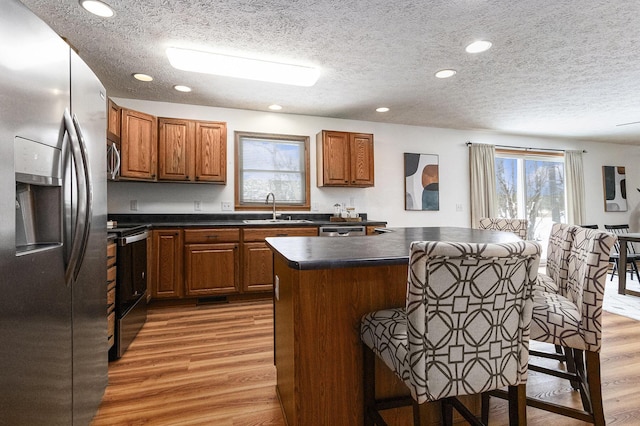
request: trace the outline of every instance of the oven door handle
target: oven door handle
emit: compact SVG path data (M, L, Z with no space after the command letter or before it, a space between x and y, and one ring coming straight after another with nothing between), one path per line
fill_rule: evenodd
M119 245L123 246L147 239L149 235L149 231L144 231L144 232L132 235L119 238Z

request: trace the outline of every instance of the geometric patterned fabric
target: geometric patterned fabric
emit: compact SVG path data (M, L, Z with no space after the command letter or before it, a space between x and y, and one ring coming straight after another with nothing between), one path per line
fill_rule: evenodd
M557 223L553 223L548 243L547 254L546 273L540 273L538 277L538 281L535 287L536 291L553 293L557 294L566 292L566 288L560 288L566 285L568 273L567 267L568 259L576 228L567 224Z
M531 327L531 339L577 349L599 352L601 345L601 326L602 306L610 251L616 240L615 236L605 232L571 225L568 231L573 237L565 264L567 272L566 281L560 284L558 292L535 291L533 298L533 315Z
M525 239L527 238L527 233L528 221L525 219L515 219L493 218L481 218L479 221L479 225L480 229L487 229L503 231L512 232L519 236L520 238Z
M361 339L410 389L412 397L419 403L438 400L445 397L479 393L525 382L527 373L529 330L532 312L532 293L537 274L541 249L538 243L525 241L499 244L478 244L427 241L411 243L406 303L406 308L386 309L366 314L361 321Z

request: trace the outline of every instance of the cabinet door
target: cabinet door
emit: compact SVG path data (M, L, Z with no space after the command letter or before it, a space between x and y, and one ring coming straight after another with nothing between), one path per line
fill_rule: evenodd
M251 243L244 243L243 248L243 292L261 292L273 290L273 255L271 250L265 242L255 242Z
M108 101L108 138L119 142L121 134L121 116L120 107L114 103L110 98Z
M350 156L350 184L356 186L374 186L374 165L373 134L363 134L353 133L349 134Z
M122 123L121 132L121 178L127 178L141 180L155 180L157 171L156 157L157 139L157 118L151 115L123 108L121 116Z
M226 150L227 146L226 127L226 123L206 122L197 122L195 125L195 180L200 181L213 182L226 184Z
M235 243L224 243L220 244L185 244L185 290L186 296L200 296L234 294L239 292L239 245Z
M153 268L150 278L153 298L178 298L182 296L183 268L183 246L182 231L177 229L171 230L153 230L153 248L152 252L153 264Z
M322 175L318 181L320 185L329 186L348 186L350 177L349 172L350 165L349 162L349 134L345 132L322 131L321 152L320 157L322 164L318 166L318 170L322 170Z
M193 178L192 164L193 148L193 122L188 120L173 119L165 118L158 118L158 180L164 180L183 181Z

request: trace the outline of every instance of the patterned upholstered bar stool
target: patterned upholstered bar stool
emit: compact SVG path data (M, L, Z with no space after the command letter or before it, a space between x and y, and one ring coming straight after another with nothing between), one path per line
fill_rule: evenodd
M602 304L609 261L609 253L616 239L612 234L596 230L574 226L574 238L569 255L567 284L559 294L546 292L534 292L534 303L531 330L531 340L562 346L565 352L571 352L575 361L575 373L538 366L531 362L528 369L577 382L584 410L563 406L543 399L528 397L527 404L531 406L598 425L605 425L601 388L600 363ZM499 397L507 397L502 392Z
M553 293L558 293L565 287L568 274L567 266L571 245L574 238L575 228L567 224L557 223L553 223L549 238L547 250L546 273L539 273L538 280L535 289L541 291Z
M525 219L515 219L493 218L480 218L479 223L480 229L490 229L495 230L512 232L519 236L520 238L525 239L527 238L527 233L528 221Z
M540 247L536 242L521 241L501 244L477 244L438 242L415 242L411 244L406 307L376 311L364 316L361 323L361 339L363 343L363 372L365 425L386 425L380 410L413 404L414 424L420 424L419 404L429 401L441 401L443 424L452 424L452 407L457 409L470 423L475 417L455 396L481 393L507 386L512 397L509 410L510 425L526 424L525 384L527 372L529 329L532 301L531 297L539 263ZM410 389L411 398L375 399L375 364L376 354Z

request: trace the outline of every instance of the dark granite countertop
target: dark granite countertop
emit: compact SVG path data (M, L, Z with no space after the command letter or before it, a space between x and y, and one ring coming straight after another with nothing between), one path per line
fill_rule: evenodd
M311 221L306 223L295 222L289 223L285 221L274 223L255 223L247 224L242 221L246 219L271 219L271 214L232 213L228 214L221 214L109 214L107 219L117 221L119 227L139 225L148 225L154 228L199 227L306 227L332 225L332 226L351 225L380 226L385 226L387 222L367 220L367 213L361 214L362 222L330 222L330 214L296 214L282 213L278 219L307 220Z
M415 241L443 241L485 243L497 243L519 241L519 237L512 233L507 232L451 227L426 227L422 228L386 228L384 233L371 236L341 237L271 237L266 239L268 245L285 258L292 269L304 270L408 264L410 242Z

